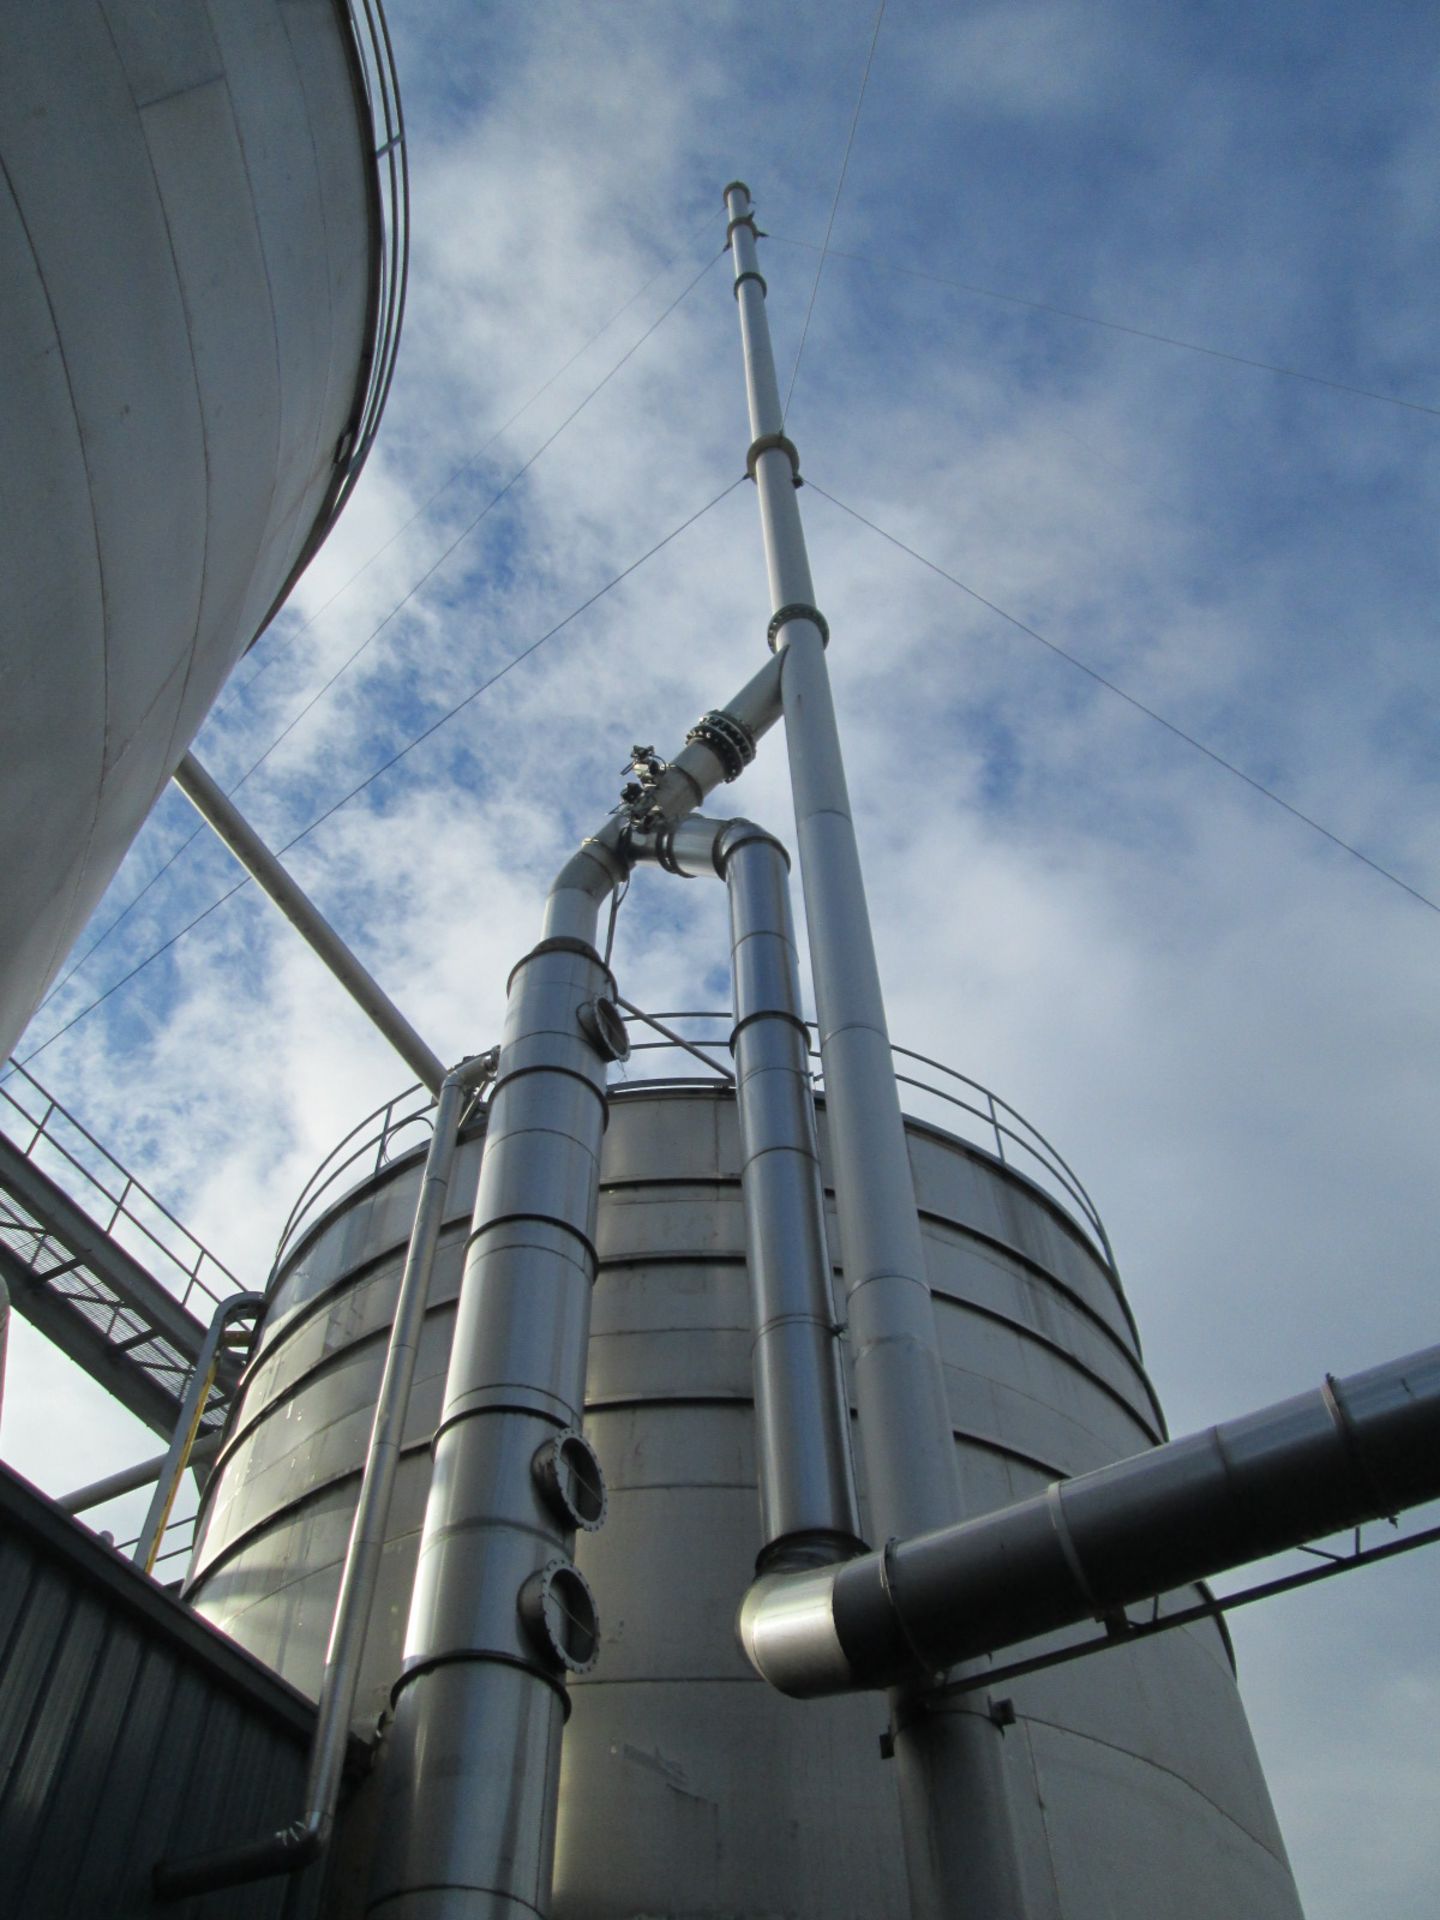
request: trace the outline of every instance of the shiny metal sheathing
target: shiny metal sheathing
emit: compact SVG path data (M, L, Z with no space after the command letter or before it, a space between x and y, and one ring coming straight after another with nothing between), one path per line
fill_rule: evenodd
M419 1664L483 1651L526 1666L542 1667L541 1653L522 1625L515 1599L528 1577L559 1556L568 1556L570 1535L540 1494L532 1467L537 1453L557 1429L544 1415L512 1411L507 1418L478 1421L463 1446L446 1443L452 1428L437 1441L431 1497L452 1518L443 1537L423 1545L418 1558L403 1667L407 1673Z
M541 944L513 972L445 1391L386 1763L388 1825L373 1872L367 1912L393 1915L534 1913L546 1907L565 1658L521 1613L533 1576L569 1565L571 1531L542 1492L535 1457L558 1430L582 1425L607 1068L581 1028L580 1009L609 990L609 973L593 952ZM495 1809L497 1779L515 1774Z
M385 1920L487 1920L518 1920L549 1912L549 1873L524 1861L549 1863L564 1711L559 1696L520 1668L493 1662L453 1663L432 1668L412 1680L401 1699L401 1713L424 1709L425 1739L412 1749L405 1771L396 1765L393 1745L383 1760L375 1813L378 1847L372 1867L369 1912ZM494 1861L504 1862L506 1886L494 1885ZM503 1730L506 1738L476 1738L477 1730Z
M584 1428L602 1458L610 1509L603 1530L577 1538L573 1556L598 1601L602 1645L593 1673L569 1677L551 1920L787 1913L801 1920L860 1920L907 1912L895 1762L879 1755L884 1705L874 1696L791 1702L756 1679L734 1637L735 1612L761 1550L740 1128L734 1092L693 1085L613 1091L603 1148ZM1299 1910L1219 1628L1208 1621L1006 1686L1017 1718L1002 1731L988 1720L961 1736L992 1743L1031 1912L1045 1920L1154 1920L1172 1889L1183 1886L1186 1920L1295 1920ZM1122 1291L1078 1225L1016 1171L933 1127L911 1122L907 1136L965 1511L985 1514L1151 1445L1164 1434ZM318 1673L378 1369L360 1364L382 1331L415 1201L418 1155L371 1174L306 1231L275 1278L271 1321L207 1502L227 1515L229 1543L196 1576L196 1605L303 1687ZM393 1837L419 1804L538 1840L564 1705L542 1682L520 1727L528 1755L464 1752L458 1725L510 1726L530 1675L492 1663L437 1666L408 1683L446 1701L411 1802L385 1763L369 1825ZM472 1134L455 1171L366 1670L365 1732L397 1677L448 1338L481 1146ZM831 1246L835 1238L828 1113L820 1103L818 1133ZM409 1914L438 1915L441 1896L409 1895ZM1095 1631L1087 1626L1029 1644L1027 1652ZM1161 1602L1166 1612L1200 1597L1188 1587ZM411 1870L403 1857L385 1867L398 1887Z

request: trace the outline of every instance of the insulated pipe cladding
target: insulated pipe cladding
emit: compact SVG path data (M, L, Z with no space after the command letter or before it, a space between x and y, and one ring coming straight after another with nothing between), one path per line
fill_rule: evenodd
M631 841L636 860L652 860L681 877L718 876L726 882L730 914L735 1025L732 1036L741 1142L747 1261L755 1338L753 1362L762 1535L759 1569L776 1570L831 1564L861 1552L844 1380L840 1360L808 1050L788 889L788 857L775 838L746 820L712 821L692 816L673 828Z
M583 1011L613 999L613 983L593 944L599 900L624 871L594 847L568 864L551 892L569 931L544 938L514 969L442 1409L388 1757L370 1910L530 1915L548 1906L566 1672L587 1670L597 1654L598 1624L593 1597L569 1556L575 1530L601 1525L605 1505L598 1463L580 1433L589 1328L600 1147L605 1124L607 1051Z
M891 1685L1082 1621L1112 1617L1129 1605L1276 1552L1440 1497L1440 1346L1380 1366L1074 1479L1053 1484L1046 1493L978 1519L895 1543L838 1567L760 1579L742 1609L741 1638L756 1669L782 1693L811 1696Z

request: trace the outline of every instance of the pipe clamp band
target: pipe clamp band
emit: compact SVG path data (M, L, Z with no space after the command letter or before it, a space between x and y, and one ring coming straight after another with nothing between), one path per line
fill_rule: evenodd
M891 1536L884 1544L880 1552L879 1563L880 1584L891 1613L891 1622L905 1649L920 1669L929 1674L933 1674L940 1669L918 1643L903 1615L895 1585L894 1551L900 1544L898 1537Z
M1095 1619L1104 1620L1107 1610L1101 1605L1093 1591L1079 1556L1063 1507L1060 1482L1054 1482L1047 1489L1045 1496L1046 1506L1067 1568L1079 1594Z
M827 620L814 606L804 603L789 603L774 612L767 629L767 637L771 651L775 652L778 634L783 626L792 620L802 618L810 620L820 631L823 646L828 647L830 632Z
M443 1666L486 1662L512 1667L543 1682L557 1695L562 1705L564 1720L568 1722L572 1708L572 1702L562 1676L548 1670L540 1660L532 1660L498 1649L459 1647L424 1658L404 1669L390 1689L392 1712L403 1690L414 1680Z
M749 211L729 220L727 224L725 246L728 250L731 244L733 233L738 226L749 226L756 239L763 237L755 223L753 208Z
M784 451L790 461L794 486L799 487L802 483L799 470L800 463L798 451L791 440L783 433L773 433L759 436L749 447L746 457L747 478L755 480L757 462L764 453L774 450Z
M1352 1470L1361 1488L1374 1505L1378 1516L1388 1519L1392 1525L1397 1524L1397 1511L1376 1478L1365 1455L1362 1437L1340 1394L1340 1384L1332 1374L1326 1373L1321 1392L1322 1401L1339 1437Z
M686 744L699 744L710 750L721 763L726 783L732 782L756 758L756 739L750 728L733 715L723 710L712 710L704 715L686 735Z
M516 963L508 976L506 990L508 994L518 973L533 960L551 952L568 952L576 954L600 967L610 984L612 995L619 993L614 976L597 950L588 943L572 936L558 935L542 940Z
M747 269L735 277L732 286L732 292L738 300L739 288L747 281L755 281L760 287L762 296L768 296L768 285L763 275L758 270Z

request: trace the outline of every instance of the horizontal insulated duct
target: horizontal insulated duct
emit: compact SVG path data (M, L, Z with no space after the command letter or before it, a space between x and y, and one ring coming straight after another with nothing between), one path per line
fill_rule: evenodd
M957 1663L1091 1618L1105 1619L1131 1604L1305 1542L1440 1497L1440 1346L1357 1375L1082 1476L1050 1486L1044 1494L971 1521L914 1537L836 1567L759 1579L742 1606L740 1626L747 1653L759 1672L782 1692L804 1696L880 1687L941 1672Z

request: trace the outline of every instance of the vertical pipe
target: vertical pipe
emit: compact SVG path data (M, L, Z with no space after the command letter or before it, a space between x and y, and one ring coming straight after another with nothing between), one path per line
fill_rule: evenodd
M736 182L727 190L753 443L748 463L757 485L772 603L774 644L783 657L782 697L826 1085L826 1101L869 1497L877 1534L906 1536L959 1518L959 1493L951 1429L882 996L824 651L796 495L798 458L785 440L748 189Z
M496 1070L494 1052L469 1057L443 1077L421 1180L331 1629L309 1757L303 1814L278 1832L193 1858L161 1862L152 1875L156 1894L164 1901L303 1868L327 1845L334 1822L363 1652L384 1550L389 1513L464 1100Z
M737 181L725 189L752 439L746 466L756 483L772 607L771 644L783 658L782 699L826 1087L827 1112L871 1528L877 1537L904 1537L960 1518L960 1491L950 1416L866 899L825 658L828 629L816 606L798 504L799 456L784 432L749 190ZM1010 1890L985 1908L985 1920L1020 1920L1024 1904L1012 1869L996 1752L955 1736L956 1716L924 1713L922 1698L910 1695L893 1701L913 1913L928 1920L954 1914L970 1886Z
M681 876L720 875L726 882L730 913L735 1024L732 1037L742 1155L741 1182L746 1221L746 1261L752 1306L757 1465L763 1541L756 1571L777 1573L844 1560L861 1551L849 1438L849 1413L840 1361L806 1029L803 1018L785 851L773 837L746 820L709 821L694 816L650 840L632 843L637 858L653 858Z
M376 1915L533 1920L548 1904L566 1674L592 1663L598 1634L590 1592L569 1558L575 1527L600 1523L598 1466L580 1438L591 1298L600 1150L606 1110L606 1057L592 1039L591 1005L614 992L594 944L599 904L614 881L609 855L588 847L568 863L552 889L546 937L514 970L439 1427L401 1674L394 1691L368 1911ZM566 1501L565 1481L573 1469L593 1489L592 1506Z

